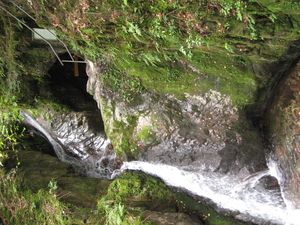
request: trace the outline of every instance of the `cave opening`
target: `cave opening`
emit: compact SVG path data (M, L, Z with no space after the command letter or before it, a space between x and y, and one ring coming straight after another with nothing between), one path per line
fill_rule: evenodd
M57 60L49 67L45 84L39 91L40 95L50 98L63 107L68 109L60 115L58 114L49 122L49 127L45 127L46 132L53 136L53 139L58 140L66 150L67 154L71 155L72 151L91 154L102 148L102 145L106 143L106 136L102 116L96 102L91 95L87 93L87 88L88 76L86 72L86 64L82 63L75 64L73 63L66 63L62 66L58 60ZM47 135L34 126L28 125L28 134L24 138L24 142L28 143L25 148L38 152L45 153L54 157L59 158L53 144ZM18 159L13 159L5 162L5 168L12 168L17 165L19 158L22 162L22 154ZM61 59L68 59L68 53L64 53L59 55ZM78 61L84 59L76 57Z
M88 77L86 71L86 63L70 63L66 62L62 66L57 59L52 65L48 71L49 86L53 96L58 103L62 105L66 106L75 112L85 112L85 114L90 115L91 119L87 121L90 124L94 124L98 131L104 132L104 127L102 118L100 110L99 110L96 102L93 98L87 91L87 87ZM70 59L68 53L63 53L58 55L62 59ZM74 55L73 56L76 61L83 61L85 60L81 57Z
M65 63L62 66L57 59L48 71L50 87L53 94L57 101L64 105L69 107L75 111L89 111L98 110L97 105L92 96L88 94L86 90L86 86L88 79L86 72L86 63ZM58 56L62 59L68 59L69 57L68 53L63 53ZM77 56L76 58L81 61L83 61L83 58Z

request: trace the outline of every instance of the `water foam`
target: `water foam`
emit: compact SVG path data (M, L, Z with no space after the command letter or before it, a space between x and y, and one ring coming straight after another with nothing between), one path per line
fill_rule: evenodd
M282 200L282 198L274 194L273 191L264 189L264 190L253 188L258 181L258 180L267 175L278 176L278 170L276 175L274 172L275 168L271 166L270 170L260 172L252 176L248 179L242 181L235 176L204 172L194 172L186 171L176 167L162 164L137 161L130 162L126 162L121 169L122 171L127 170L135 170L142 171L148 174L161 178L167 185L181 189L191 193L194 195L203 197L209 199L215 203L218 208L231 211L236 215L236 218L261 224L269 224L270 222L275 224L296 225L300 225L300 213L299 209L291 208L287 206Z

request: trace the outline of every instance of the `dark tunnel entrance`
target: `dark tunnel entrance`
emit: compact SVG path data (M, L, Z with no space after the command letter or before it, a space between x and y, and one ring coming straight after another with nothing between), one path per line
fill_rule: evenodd
M91 115L91 121L87 121L98 126L93 126L99 128L99 131L104 131L104 127L102 118L96 102L91 95L87 93L86 87L88 79L86 71L86 63L66 63L62 66L57 59L56 62L52 65L48 71L50 88L54 98L59 103L69 108L73 111L78 112L84 112L88 115ZM63 53L58 56L62 59L69 59L68 53ZM82 57L74 56L78 61L83 61Z
M86 64L82 63L66 63L62 66L57 59L56 61L51 67L48 71L50 84L53 94L57 101L69 107L75 111L89 111L98 110L97 105L92 96L88 94L86 90L86 86L88 79L86 72ZM68 59L69 57L67 53L59 55L61 59ZM76 57L78 60L83 61L83 59L79 57Z

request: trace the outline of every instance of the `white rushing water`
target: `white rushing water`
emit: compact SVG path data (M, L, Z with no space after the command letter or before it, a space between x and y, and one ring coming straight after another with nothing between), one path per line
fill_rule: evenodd
M275 163L269 163L269 170L264 171L254 174L254 175L243 180L235 176L225 175L209 172L191 172L172 166L161 164L138 161L133 161L131 162L126 162L121 169L122 171L127 170L135 170L142 171L146 173L160 178L169 186L178 188L191 193L191 194L209 199L215 203L218 208L231 211L236 215L237 214L236 218L261 224L267 224L271 223L275 224L296 225L300 225L300 209L296 209L286 202L286 200L280 196L280 193L274 193L274 190L270 190L255 188L256 185L263 176L270 175L280 180L280 176Z
M220 209L231 211L235 215L237 219L254 222L258 224L300 225L300 208L295 208L285 197L285 193L281 190L269 190L259 185L262 178L266 176L271 176L277 179L278 183L282 186L283 182L283 178L275 161L269 160L268 165L268 169L251 175L242 177L234 175L226 175L218 173L201 171L200 168L188 171L189 167L177 167L164 164L137 161L125 162L120 170L122 171L129 170L137 170L160 178L168 185L182 190L197 196L210 200ZM59 159L64 162L77 163L85 164L90 167L86 171L86 175L94 177L98 177L96 173L99 169L97 165L98 160L91 157L81 157L81 161L75 160L67 154L62 145L70 143L61 139L61 141L54 139L51 133L29 115L25 112L21 112L25 123L34 128L51 143ZM109 179L118 175L120 171L112 167L113 171L108 171ZM102 145L107 146L110 140L108 140L98 142ZM114 156L109 157L105 155L105 159L114 162ZM70 137L72 140L79 139L72 135ZM103 177L100 173L99 177Z

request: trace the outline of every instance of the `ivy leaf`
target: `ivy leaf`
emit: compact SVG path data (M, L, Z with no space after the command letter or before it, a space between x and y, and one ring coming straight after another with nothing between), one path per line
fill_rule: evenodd
M228 52L233 53L233 50L231 46L226 42L224 46L224 47Z
M269 18L274 24L277 18L276 15L272 13L268 18Z

